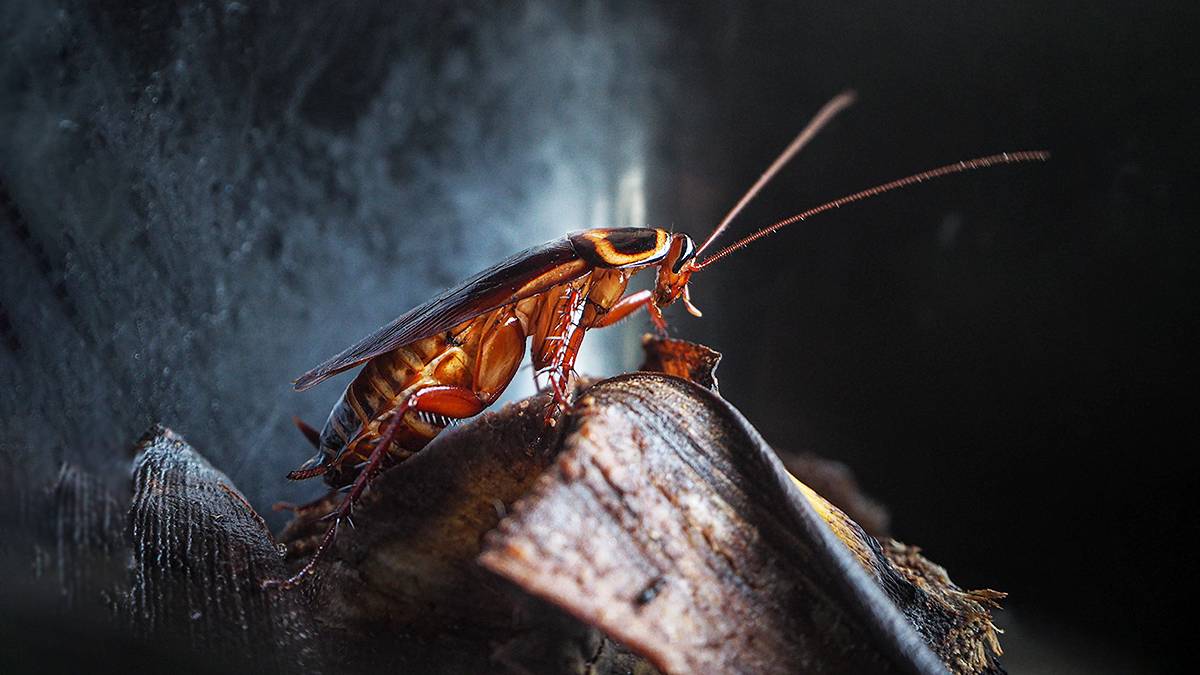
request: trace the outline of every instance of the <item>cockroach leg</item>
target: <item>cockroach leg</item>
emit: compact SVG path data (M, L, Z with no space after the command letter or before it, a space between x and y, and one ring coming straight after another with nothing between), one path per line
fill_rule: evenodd
M659 337L664 339L668 338L668 327L661 310L655 302L649 302L645 305Z
M653 293L649 290L643 290L624 297L591 327L596 328L608 327L626 318L640 308L645 308L660 337L667 337L667 325L661 311L653 300Z
M342 519L348 516L354 503L361 494L378 465L387 454L387 450L400 426L403 414L409 408L405 404L397 413L389 423L387 428L372 453L367 465L356 478L350 491L341 503L338 509L330 514L332 521L315 552L301 570L286 580L267 580L260 586L265 590L277 589L288 590L295 588L314 572L316 565L335 538L336 531Z
M329 515L332 522L316 551L302 569L290 578L282 580L275 579L264 581L260 586L265 590L275 589L288 590L296 587L315 571L316 564L334 540L338 526L342 520L348 520L355 504L379 469L403 423L405 415L411 410L427 412L456 417L468 417L477 413L484 407L482 402L472 390L454 386L429 386L415 392L396 408L384 432L373 449L365 466L355 479L349 491L337 509Z
M570 404L567 385L569 378L569 374L565 375L555 376L550 377L552 400L547 406L545 412L544 421L547 426L554 426L557 414L567 409Z
M590 327L595 328L604 328L615 324L623 320L651 301L653 297L651 290L642 290L624 297L612 307Z
M303 504L296 504L289 502L277 502L272 505L272 511L288 511L294 514L298 517L304 517L310 512L319 507L326 505L331 497L339 491L333 489L321 497Z

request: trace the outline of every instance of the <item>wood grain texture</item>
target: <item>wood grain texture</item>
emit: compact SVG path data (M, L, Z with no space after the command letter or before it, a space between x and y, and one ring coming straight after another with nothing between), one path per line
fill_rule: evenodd
M772 451L734 408L711 392L674 377L636 373L602 382L588 391L575 414L572 429L555 464L490 536L481 564L625 643L665 672L827 672L943 672L945 668L911 624L803 498Z
M123 603L140 636L189 647L214 667L258 668L265 671L513 673L870 672L999 672L986 647L990 629L987 592L963 592L913 548L872 538L840 511L798 485L742 415L710 390L664 374L634 373L585 388L573 410L551 429L543 425L544 395L506 406L441 435L422 452L377 477L310 584L295 592L262 592L257 582L280 577L304 562L325 523L314 519L335 503L336 496L308 510L279 535L291 558L285 562L264 524L225 477L171 431L157 428L140 443L127 529L134 562Z
M137 634L147 638L175 641L204 654L213 668L257 666L276 671L310 667L316 660L313 624L300 594L272 596L259 591L259 582L284 573L282 558L264 521L257 515L231 481L172 431L156 426L139 443L133 470L134 492L126 522L133 563L126 604Z
M321 565L320 577L309 590L313 614L320 628L325 659L341 670L373 672L380 667L414 672L463 673L491 672L608 674L652 671L643 660L606 637L602 632L533 597L476 564L484 537L553 462L559 445L559 433L543 423L548 396L538 396L502 408L440 435L423 451L377 477L354 511L355 527L343 527L332 550ZM312 519L334 508L338 496L292 522L280 537L288 544L293 566L300 566L311 553L328 522Z

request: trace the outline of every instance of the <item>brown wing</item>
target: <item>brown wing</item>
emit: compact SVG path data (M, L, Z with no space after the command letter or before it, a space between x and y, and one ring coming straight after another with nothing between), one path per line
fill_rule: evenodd
M580 257L569 239L563 238L520 252L403 314L342 352L304 374L293 383L296 390L304 390L336 374L353 367L373 357L450 328L489 311L534 295L552 286L581 277L593 267Z

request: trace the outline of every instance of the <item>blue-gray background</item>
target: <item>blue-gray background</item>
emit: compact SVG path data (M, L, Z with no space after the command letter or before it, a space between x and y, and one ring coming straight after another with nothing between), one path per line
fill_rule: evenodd
M1012 591L1013 621L1109 664L1167 661L1174 633L1161 625L1190 569L1175 551L1190 543L1195 462L1172 438L1189 420L1184 375L1195 339L1195 226L1183 213L1194 187L1182 179L1198 129L1184 102L1196 83L1186 31L1197 26L1195 9L1070 2L961 6L941 2L660 6L642 2L403 6L392 3L14 2L0 4L0 219L1 451L31 476L47 478L64 459L121 484L130 443L153 421L173 426L228 473L259 508L313 491L280 478L309 454L289 418L323 421L339 384L296 395L288 384L296 375L427 296L521 248L581 227L651 224L703 235L814 110L842 87L857 87L862 99L815 142L746 214L740 231L860 187L973 154L1044 146L1057 153L1050 165L993 170L925 186L795 227L696 277L693 293L705 319L673 313L674 332L723 350L722 390L780 448L817 451L844 460L892 511L897 536L922 545L964 585ZM589 336L584 372L613 374L636 364L640 320Z

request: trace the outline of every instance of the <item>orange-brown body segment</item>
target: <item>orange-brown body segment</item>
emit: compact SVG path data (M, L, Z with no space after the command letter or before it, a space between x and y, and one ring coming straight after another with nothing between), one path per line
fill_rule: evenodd
M383 431L405 401L424 388L447 385L463 393L455 396L438 396L436 405L405 410L389 451L392 461L402 461L421 449L454 420L475 415L493 403L509 385L525 356L527 339L532 337L532 361L537 373L545 374L559 403L565 403L569 378L586 330L598 324L622 296L633 271L600 268L574 280L471 319L447 331L418 340L368 360L333 409L321 433L318 454L307 466L319 465L332 485L348 484L355 472L350 469L368 460Z

